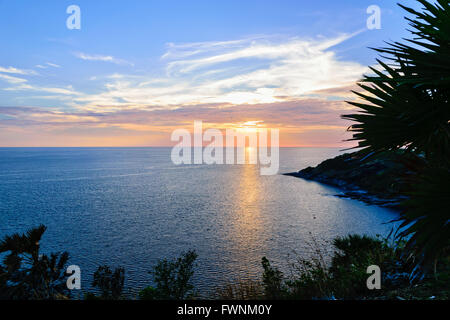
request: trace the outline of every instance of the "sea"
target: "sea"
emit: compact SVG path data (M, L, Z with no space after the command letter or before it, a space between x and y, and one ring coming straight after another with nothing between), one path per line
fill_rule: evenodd
M237 281L259 281L262 275L261 258L266 257L289 277L294 271L292 265L298 258L317 254L317 248L329 255L333 238L350 234L361 234L387 236L394 226L391 222L398 214L391 210L335 196L342 193L339 189L315 182L282 175L314 165L344 152L336 148L280 148L280 162L278 175L261 176L258 165L174 165L171 160L171 148L145 148L0 148L0 237L17 232L21 233L41 224L48 226L41 242L41 252L46 253L67 251L70 255L70 263L80 266L83 291L90 291L94 271L101 265L125 268L125 290L132 295L142 288L152 284L152 276L149 272L159 259L174 259L187 250L195 250L198 255L194 276L196 288L205 295L213 294L218 288Z

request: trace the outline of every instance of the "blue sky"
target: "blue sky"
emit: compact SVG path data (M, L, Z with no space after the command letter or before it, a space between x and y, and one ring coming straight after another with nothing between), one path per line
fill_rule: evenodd
M345 106L340 110L336 103L348 98L344 93L375 61L376 54L366 47L380 47L384 40L399 40L407 35L403 11L392 1L323 1L148 1L112 1L98 0L50 1L0 0L0 37L2 44L0 55L0 145L119 145L131 140L133 145L167 145L167 134L171 128L182 124L186 118L203 120L214 126L254 120L285 128L291 134L285 145L336 145L343 135L336 133L347 125L339 120L339 112L347 110ZM374 4L381 8L382 30L366 30L367 7ZM81 8L81 30L66 29L66 8L73 3ZM271 113L285 110L284 117L270 123ZM215 107L219 110L228 109L221 117L207 112ZM297 112L304 113L297 124L290 121ZM402 1L415 8L419 7L415 1Z

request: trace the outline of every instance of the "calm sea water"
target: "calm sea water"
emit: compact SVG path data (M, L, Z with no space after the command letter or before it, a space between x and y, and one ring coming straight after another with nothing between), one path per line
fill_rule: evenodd
M102 264L125 267L127 288L142 288L150 283L149 269L161 258L172 258L189 249L195 249L199 256L194 282L205 293L228 281L251 279L259 279L261 273L260 258L266 256L276 264L286 269L295 252L300 255L309 253L311 239L320 242L351 233L370 234L387 234L393 226L385 223L396 217L395 213L389 210L334 196L339 190L313 182L281 175L313 165L340 153L338 149L284 148L280 150L280 175L260 176L258 167L253 165L191 165L175 166L170 161L170 148L0 148L0 236L25 230L43 223L48 227L42 242L43 252L68 251L71 256L70 262L81 267L83 288L89 288L95 268Z

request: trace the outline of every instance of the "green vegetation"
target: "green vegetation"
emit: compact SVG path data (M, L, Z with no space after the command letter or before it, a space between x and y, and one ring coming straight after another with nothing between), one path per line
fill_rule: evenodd
M406 247L408 253L414 253L416 257L415 268L412 273L412 277L420 276L440 258L444 258L448 255L450 228L450 164L450 108L449 104L450 86L450 5L447 0L438 0L433 3L423 0L418 0L424 7L424 12L419 12L401 5L412 16L409 21L413 38L403 43L397 42L389 43L387 48L377 49L388 61L377 60L381 69L371 68L375 75L367 75L359 85L364 92L354 92L363 101L354 101L348 102L360 109L359 113L346 115L342 117L356 122L348 129L354 133L352 140L359 141L359 146L369 157L385 151L401 151L409 155L401 160L408 168L408 174L402 177L409 187L403 194L409 198L402 205L402 231L399 235L408 239Z
M428 276L417 282L411 282L408 273L415 258L414 256L405 257L405 242L400 240L377 239L365 236L349 235L350 236L335 239L332 244L333 250L330 257L326 254L328 247L320 247L315 242L313 250L314 255L308 258L298 257L291 267L291 275L287 277L265 257L262 259L263 273L261 282L248 281L232 285L228 284L223 289L217 290L217 297L221 299L279 299L302 300L320 299L357 300L379 300L406 299L411 300L418 299L423 300L434 299L445 300L450 297L449 281L450 277L450 259L443 260L438 266L435 276ZM368 277L367 268L370 264L380 266L382 273L380 290L368 290L366 283Z
M194 271L195 261L198 255L193 251L187 251L175 260L173 261L169 261L165 259L159 261L150 273L153 275L156 287L148 287L139 292L139 298L142 300L176 300L189 299L194 297L194 287L192 283L192 278Z
M53 253L49 256L40 253L40 240L46 229L46 227L42 225L21 235L16 233L10 236L5 236L0 243L0 253L4 256L2 265L0 265L0 299L23 300L50 300L68 297L70 293L66 286L65 266L69 258L68 252L57 254Z
M89 293L86 295L86 299L91 300L117 300L121 298L124 285L125 275L125 269L121 267L116 268L113 273L109 266L105 265L99 267L93 276L94 279L92 283L92 286L99 289L102 295L97 296L93 293Z
M283 279L278 276L274 278L269 275L280 272L263 260L264 273L263 277L264 281L265 292L272 291L273 285L266 285L275 282L280 289L278 296L288 299L363 299L374 294L367 288L366 281L368 277L367 267L371 265L378 265L383 271L384 279L382 287L389 288L389 279L392 273L399 275L403 271L392 267L397 264L405 267L397 251L385 241L357 235L352 235L342 238L336 238L333 242L334 251L329 267L321 248L315 248L315 256L308 259L299 257L293 265L294 273L290 279ZM398 246L397 250L402 250Z

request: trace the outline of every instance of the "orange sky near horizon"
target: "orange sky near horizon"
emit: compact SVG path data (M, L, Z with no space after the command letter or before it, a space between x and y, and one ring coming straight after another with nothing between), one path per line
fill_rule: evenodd
M218 106L188 106L172 110L161 109L147 110L136 108L123 111L106 113L77 113L71 114L33 108L14 109L15 116L19 116L21 120L18 125L0 126L0 147L129 147L172 146L178 143L170 140L172 132L177 129L185 129L192 133L195 119L203 121L203 132L211 127L224 131L228 128L240 129L245 128L256 128L279 129L280 134L279 147L334 147L345 148L355 146L355 142L344 141L352 137L346 130L351 123L341 119L340 115L354 110L350 105L341 100L334 100L315 98L281 102L277 103L249 105L251 104Z

